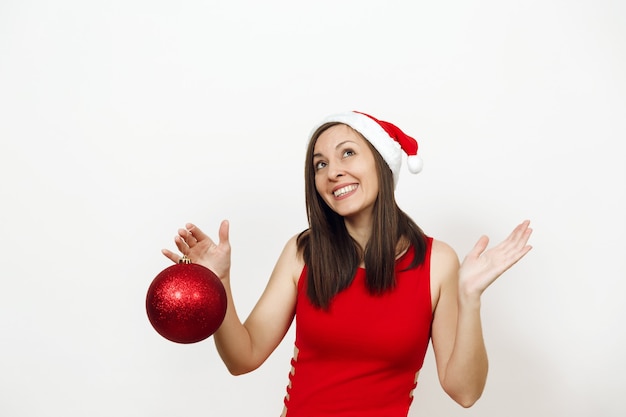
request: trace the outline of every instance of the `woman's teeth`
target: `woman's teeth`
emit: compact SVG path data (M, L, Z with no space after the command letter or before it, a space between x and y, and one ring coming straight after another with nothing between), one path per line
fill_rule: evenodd
M357 187L357 185L356 185L352 184L354 185L349 185L341 188L333 192L333 193L335 197L339 197L344 195L356 189Z

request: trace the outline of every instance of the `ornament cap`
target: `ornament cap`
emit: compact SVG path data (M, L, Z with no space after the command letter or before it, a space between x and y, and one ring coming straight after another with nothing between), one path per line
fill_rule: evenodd
M190 258L189 258L185 255L184 255L179 259L178 263L181 264L190 264L192 263Z

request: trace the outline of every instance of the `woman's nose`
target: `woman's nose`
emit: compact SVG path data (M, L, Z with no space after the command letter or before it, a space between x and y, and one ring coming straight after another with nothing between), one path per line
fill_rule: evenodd
M329 164L328 168L328 175L330 180L336 179L344 175L344 172L340 164L336 163L332 164Z

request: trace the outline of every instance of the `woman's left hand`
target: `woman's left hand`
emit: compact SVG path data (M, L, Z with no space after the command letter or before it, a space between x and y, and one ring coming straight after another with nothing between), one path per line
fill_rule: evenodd
M462 294L479 297L488 286L529 252L533 248L527 243L533 230L529 227L530 221L526 220L514 229L507 239L490 249L486 250L489 240L488 236L482 236L471 251L466 256L459 270L459 289Z

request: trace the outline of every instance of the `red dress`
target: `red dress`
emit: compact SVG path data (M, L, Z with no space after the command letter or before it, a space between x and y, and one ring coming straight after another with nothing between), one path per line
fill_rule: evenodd
M411 393L416 386L416 374L421 368L429 344L432 318L430 287L430 256L433 238L427 238L427 250L424 262L415 269L403 271L411 262L413 255L412 247L396 263L397 285L393 290L377 296L370 294L365 286L365 269L359 268L351 285L334 297L328 310L319 309L311 304L306 294L306 266L299 279L296 312L296 348L284 403L287 417L406 417L413 398Z

